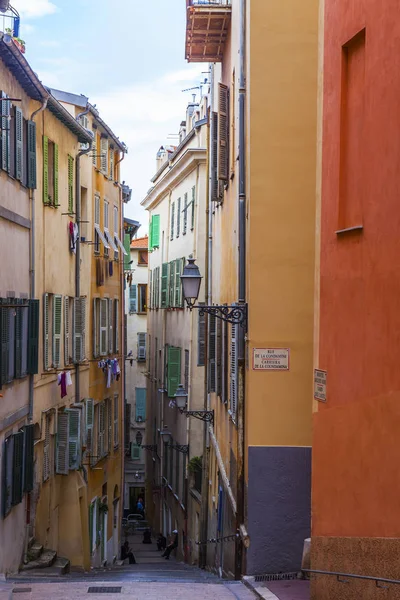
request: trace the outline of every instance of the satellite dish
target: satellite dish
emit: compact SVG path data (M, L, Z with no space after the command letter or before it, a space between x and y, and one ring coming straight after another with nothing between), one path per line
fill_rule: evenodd
M0 11L4 13L5 12L9 9L10 0L0 0Z

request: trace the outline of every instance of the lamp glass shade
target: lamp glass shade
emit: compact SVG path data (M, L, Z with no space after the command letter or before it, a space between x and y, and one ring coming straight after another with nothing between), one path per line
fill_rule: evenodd
M136 435L136 442L139 447L141 446L143 438L142 434L139 430Z
M180 409L184 409L186 407L187 403L188 395L183 385L179 384L175 397L176 406Z
M193 306L197 299L199 295L202 277L198 267L195 263L195 259L191 258L192 259L188 259L188 264L184 268L181 278L182 286L183 296L189 306L191 305Z

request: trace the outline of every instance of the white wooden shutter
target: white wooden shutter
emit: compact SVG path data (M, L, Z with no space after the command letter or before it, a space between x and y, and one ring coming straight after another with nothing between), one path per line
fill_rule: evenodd
M113 354L113 300L110 298L108 301L108 323L109 327L108 346L108 350L109 354Z
M137 360L140 361L145 361L146 359L146 333L138 333L138 349Z
M108 139L104 137L101 137L101 171L106 175L108 175Z
M62 295L53 295L53 324L52 339L53 341L52 346L52 350L53 366L57 368L60 366L61 360L61 348L62 306Z
M50 417L47 413L45 416L45 430L43 452L44 452L43 461L43 480L44 482L48 480L50 476Z
M79 469L81 461L81 409L69 409L65 411L67 413L69 420L68 452L69 462L69 470L75 470Z
M86 424L86 430L85 434L86 440L86 447L89 452L93 452L93 438L94 416L94 399L88 398L85 403L86 411L85 410Z
M58 413L57 420L57 439L56 462L56 473L59 474L68 475L69 469L69 452L68 448L69 430L69 416L67 412L62 413Z
M114 181L115 173L114 175L115 163L115 152L113 147L110 148L110 153L109 176L112 181Z
M116 354L118 354L120 349L119 346L119 299L115 299L114 302L114 337L115 343L114 350Z
M137 285L133 283L130 287L129 292L129 312L131 313L135 313L137 309Z
M237 325L232 325L231 332L231 345L230 368L230 409L233 419L237 418L236 417L237 407L237 378L238 374L237 351Z
M114 398L114 447L118 446L119 442L119 395L115 393Z
M100 355L105 356L108 351L108 304L107 299L100 299Z
M65 295L64 302L64 362L66 366L70 364L70 333L69 310L69 297Z
M49 368L49 294L45 293L43 299L43 336L44 334L43 341L43 351L44 369L46 372Z
M93 165L97 166L97 134L95 130L92 144L92 157Z

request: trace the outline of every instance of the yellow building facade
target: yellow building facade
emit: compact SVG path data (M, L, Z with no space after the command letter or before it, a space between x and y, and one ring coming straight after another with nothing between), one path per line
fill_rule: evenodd
M186 56L189 62L209 61L212 65L209 161L210 166L208 271L203 284L207 286L207 304L239 306L240 315L248 319L241 325L208 319L208 371L215 374L208 396L208 407L214 411L214 424L209 426L205 466L201 539L222 539L219 544L204 546L200 562L224 576L257 575L299 571L304 541L310 533L311 436L315 195L318 3L314 0L303 3L254 0L211 3L187 0Z

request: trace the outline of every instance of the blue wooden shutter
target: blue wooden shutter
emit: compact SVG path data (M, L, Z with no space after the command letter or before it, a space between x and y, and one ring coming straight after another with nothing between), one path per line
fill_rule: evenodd
M37 167L36 158L36 123L32 121L28 121L27 124L28 139L27 150L27 184L28 188L33 189L37 188L37 175L36 171Z
M147 392L146 388L136 388L136 416L135 418L137 422L144 422L146 419L146 392Z
M181 348L169 346L168 349L168 362L167 366L168 370L167 387L168 397L174 397L178 387L180 383L181 373Z

